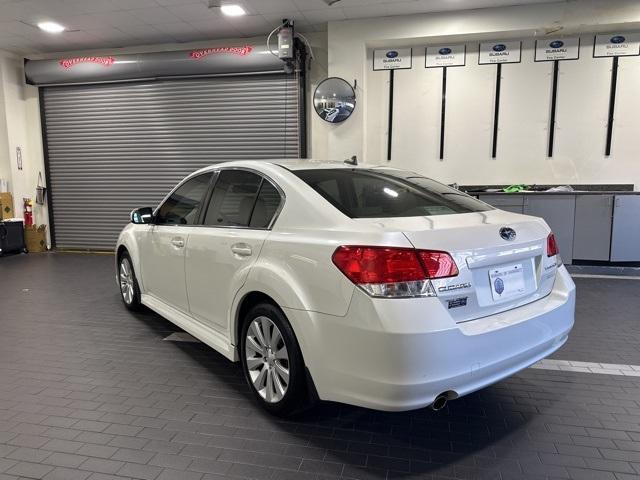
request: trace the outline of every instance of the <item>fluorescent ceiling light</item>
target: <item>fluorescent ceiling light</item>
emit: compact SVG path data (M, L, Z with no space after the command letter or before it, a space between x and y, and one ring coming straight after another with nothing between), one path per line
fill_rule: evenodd
M36 25L42 30L48 33L60 33L64 31L65 27L55 22L47 21L45 22L41 22Z
M246 14L246 12L240 5L230 4L228 5L223 5L220 7L223 14L229 16L241 16Z

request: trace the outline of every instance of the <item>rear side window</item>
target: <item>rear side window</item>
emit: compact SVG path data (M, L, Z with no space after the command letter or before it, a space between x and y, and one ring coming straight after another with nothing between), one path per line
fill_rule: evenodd
M252 172L241 170L223 170L220 174L213 191L205 217L204 224L210 226L265 228L269 226L280 205L281 197L277 189L268 181L261 176Z
M193 225L197 223L200 210L201 204L208 189L212 173L206 173L190 179L174 191L159 209L154 219L154 224L165 225Z
M251 215L261 183L261 177L251 172L240 170L223 170L216 182L208 209L205 218L204 224L212 226L225 226L248 227Z
M268 181L264 179L259 193L250 222L250 228L268 228L281 203L281 196L277 189Z
M408 172L389 170L361 169L315 169L311 170L299 170L293 172L344 214L352 218L379 218L429 216L488 211L491 207L457 190L427 178Z

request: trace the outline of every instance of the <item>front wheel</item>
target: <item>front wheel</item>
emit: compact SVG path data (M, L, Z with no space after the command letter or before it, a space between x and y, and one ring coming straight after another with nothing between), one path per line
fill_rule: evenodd
M140 296L140 291L133 267L131 259L128 253L124 252L120 256L118 264L118 275L121 297L127 309L134 311L139 311L142 306Z
M264 303L253 307L244 318L241 336L240 355L245 377L256 400L269 412L282 417L293 414L312 406L307 393L304 364L301 352L292 329L283 313L273 305Z

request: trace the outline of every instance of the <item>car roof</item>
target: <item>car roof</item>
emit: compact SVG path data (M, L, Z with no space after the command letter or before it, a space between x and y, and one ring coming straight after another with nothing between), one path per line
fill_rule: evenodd
M308 160L274 160L267 162L281 166L289 170L293 171L297 170L318 169L354 168L356 166L342 162L344 161L330 161Z
M393 169L387 166L363 165L355 165L341 161L318 160L308 159L272 159L268 160L240 160L217 163L199 170L202 171L223 167L245 167L249 168L258 166L277 165L291 171L315 169L347 169L362 168L373 169Z

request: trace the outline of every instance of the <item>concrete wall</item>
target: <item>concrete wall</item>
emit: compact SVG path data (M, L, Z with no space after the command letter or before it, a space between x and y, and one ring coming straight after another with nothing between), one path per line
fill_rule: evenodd
M13 195L16 217L22 217L23 198L30 198L34 201L34 219L36 224L49 224L47 208L35 204L36 189L39 171L44 175L44 160L42 143L38 92L37 88L24 84L23 59L15 56L5 54L0 56L0 126L0 178L9 179L9 188ZM22 153L22 170L18 170L17 153L18 146Z
M413 69L396 72L393 165L418 171L447 182L473 183L634 183L640 186L640 164L637 160L640 142L635 132L640 116L640 98L634 85L640 84L640 57L621 59L613 154L607 158L604 151L612 59L592 59L593 32L640 29L640 1L576 1L571 2L329 23L329 74L358 82L358 107L354 116L342 125L335 126L328 131L327 146L329 157L341 159L355 154L366 163L386 164L386 158L389 72L372 72L372 48L414 47ZM560 72L555 156L551 159L546 158L549 110L551 94L551 64L533 62L534 38L581 34L582 38L581 60L562 62ZM523 63L503 66L498 159L490 159L496 66L478 65L478 41L524 39ZM424 47L443 43L467 43L467 66L448 69L446 140L445 162L438 161L442 71L424 68Z

